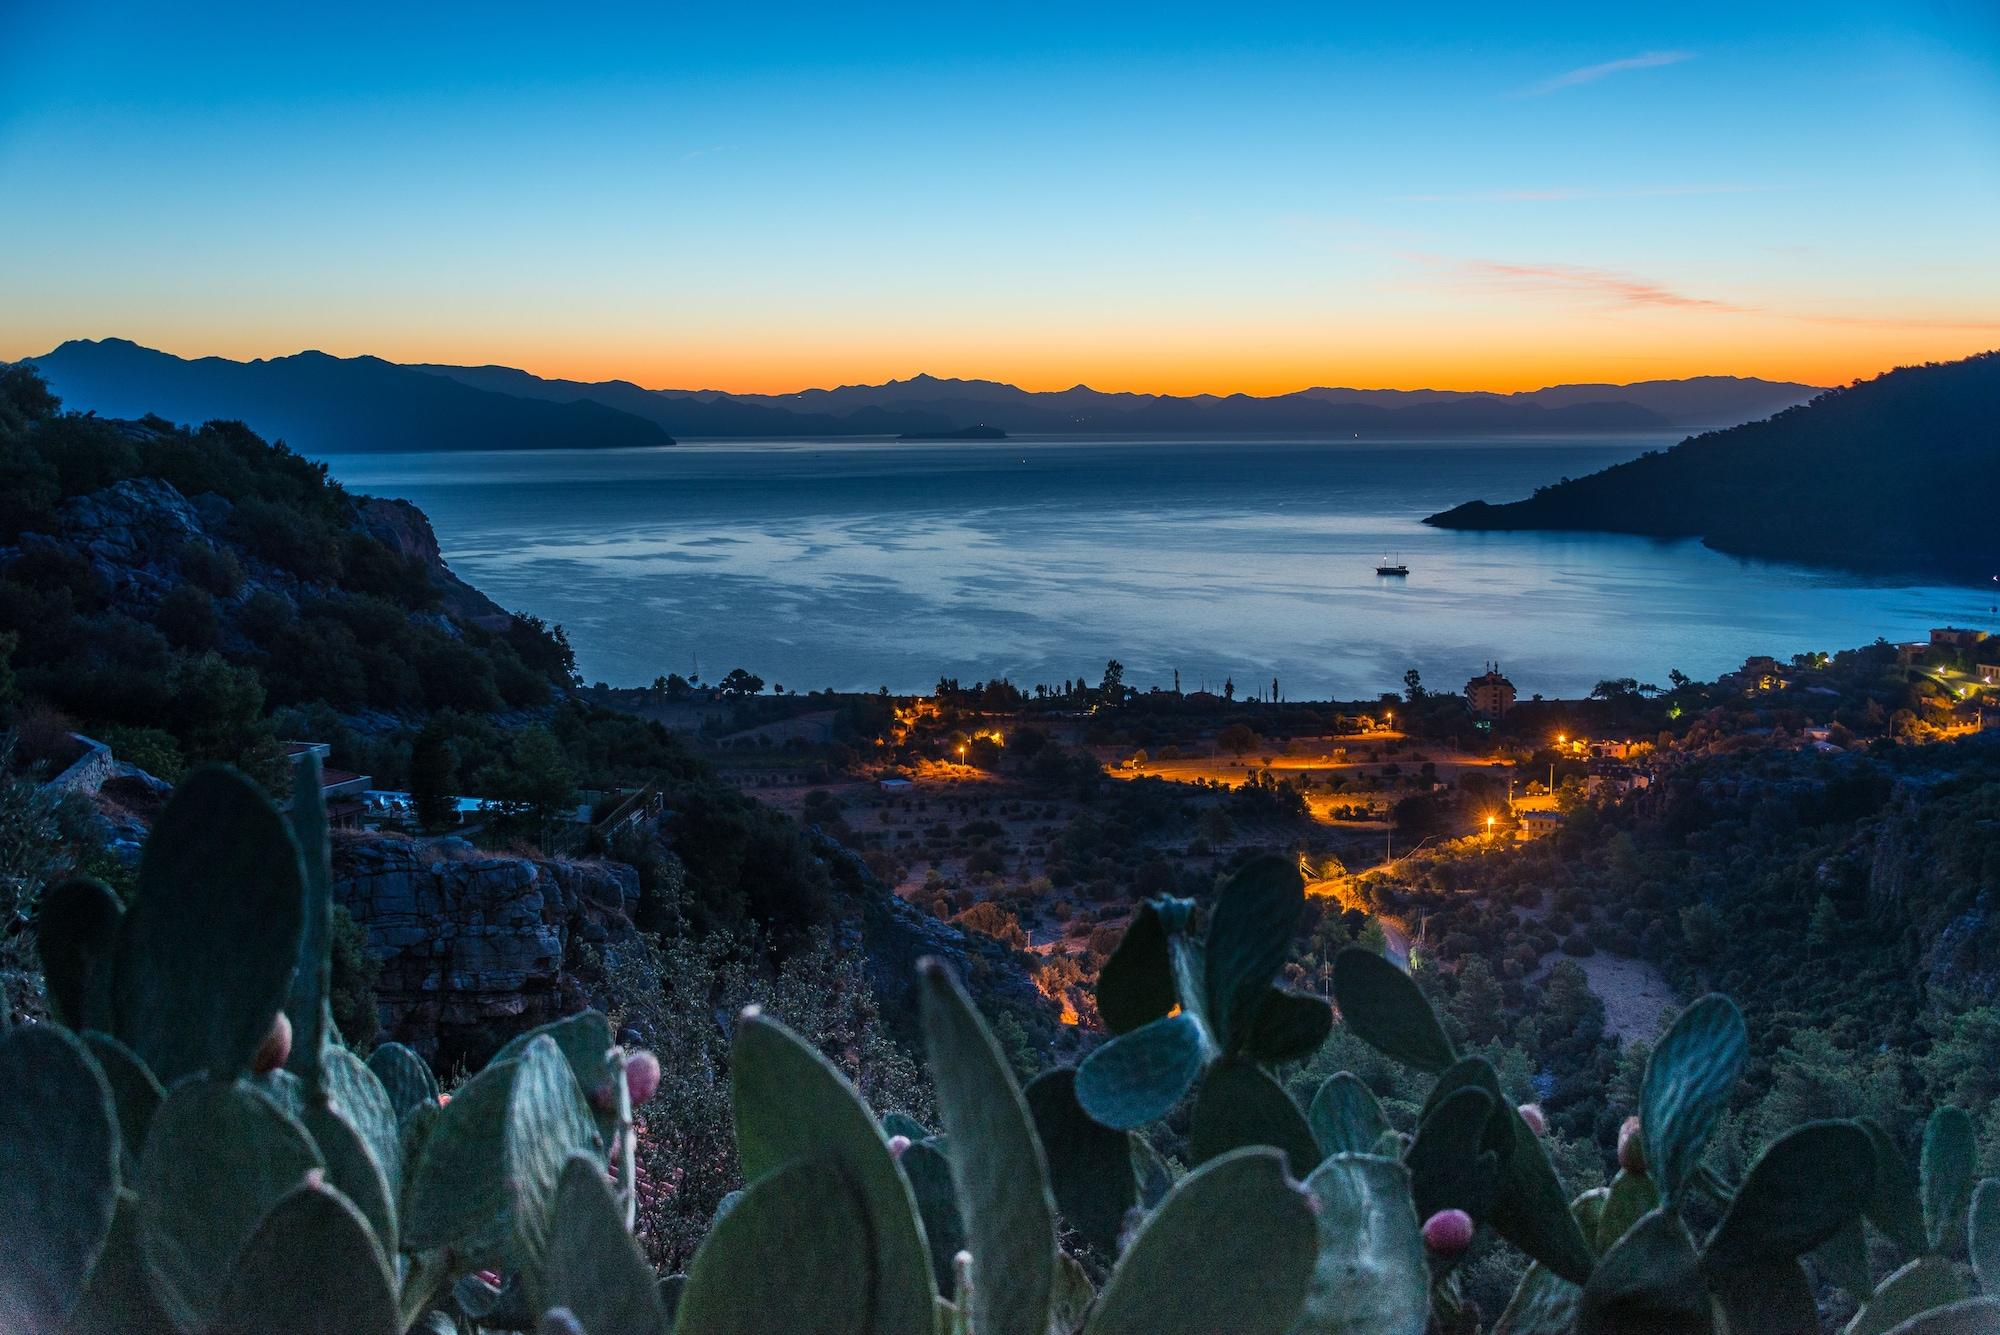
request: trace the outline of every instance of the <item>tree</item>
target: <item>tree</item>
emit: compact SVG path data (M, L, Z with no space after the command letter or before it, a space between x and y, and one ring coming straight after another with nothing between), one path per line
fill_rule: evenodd
M1217 733L1216 742L1221 749L1228 751L1240 758L1260 745L1261 740L1257 733L1247 725L1239 721L1230 723Z
M1613 701L1625 699L1638 695L1640 691L1640 686L1636 678L1627 677L1599 681L1591 691L1591 698L1606 701Z
M1224 700L1233 701L1235 690L1233 679L1226 679L1224 685L1223 692Z
M1405 685L1405 695L1408 702L1413 705L1426 698L1428 693L1422 684L1419 670L1413 666L1406 671L1403 678Z
M1669 670L1668 677L1671 688L1676 691L1687 688L1693 680L1684 672L1679 669L1675 668Z
M458 756L438 717L434 716L416 736L412 746L410 778L412 800L418 825L428 833L447 829L453 822L458 774Z
M523 818L534 827L538 841L545 850L554 824L565 817L576 800L576 777L554 736L545 727L536 726L519 734L510 761L488 779L507 818Z
M1807 948L1810 955L1820 955L1837 941L1840 925L1840 917L1837 909L1831 898L1823 894L1818 899L1811 917L1807 934Z
M1116 658L1107 661L1099 689L1102 698L1107 702L1113 704L1122 703L1125 693L1123 681L1123 665Z
M286 792L290 775L279 760L273 726L264 715L265 693L254 669L234 667L212 651L176 662L168 672L167 687L171 703L166 723L190 763L224 762L243 768L272 792Z
M762 691L765 683L761 678L739 667L731 670L720 683L720 688L724 694L733 697L755 696Z

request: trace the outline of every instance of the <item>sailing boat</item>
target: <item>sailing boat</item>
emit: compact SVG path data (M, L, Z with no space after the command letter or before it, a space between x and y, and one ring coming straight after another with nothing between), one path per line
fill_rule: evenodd
M1375 567L1376 575L1402 577L1409 575L1409 567L1399 560L1392 561L1386 553L1384 559Z

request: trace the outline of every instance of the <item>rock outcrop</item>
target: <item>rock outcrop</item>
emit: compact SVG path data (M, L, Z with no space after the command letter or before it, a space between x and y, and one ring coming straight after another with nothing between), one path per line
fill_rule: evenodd
M360 529L403 557L418 562L428 570L446 612L492 630L504 630L513 618L502 607L451 571L445 563L428 517L415 505L403 499L362 496L356 497L356 517Z
M482 1059L507 1036L590 1004L580 974L592 970L588 955L636 941L632 920L640 890L634 869L612 862L550 860L484 852L461 840L369 837L337 839L334 850L335 894L367 935L370 952L382 962L377 990L385 1036L408 1044L443 1066Z

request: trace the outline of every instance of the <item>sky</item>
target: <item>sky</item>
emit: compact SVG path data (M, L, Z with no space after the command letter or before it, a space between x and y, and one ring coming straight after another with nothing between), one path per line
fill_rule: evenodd
M1567 382L1739 373L1827 384L2000 345L2000 5L1987 0L1865 4L1120 6L444 5L0 3L0 359L36 355L71 337L125 337L183 355L274 356L309 348L409 361L510 364L548 375L763 393L927 374L1154 392L1276 393L1311 385L1517 389Z

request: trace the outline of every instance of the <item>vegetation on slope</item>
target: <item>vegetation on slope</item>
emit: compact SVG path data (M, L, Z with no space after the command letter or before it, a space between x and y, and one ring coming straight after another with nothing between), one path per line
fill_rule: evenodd
M2000 459L2000 430L1993 407L2000 399L2000 353L1986 353L1962 361L1905 368L1825 394L1763 421L1705 434L1595 474L1541 488L1530 499L1497 505L1478 499L1426 520L1443 528L1602 530L1662 536L1698 536L1716 549L1747 555L1868 569L1925 572L1984 581L2000 564L2000 534L1992 484Z

